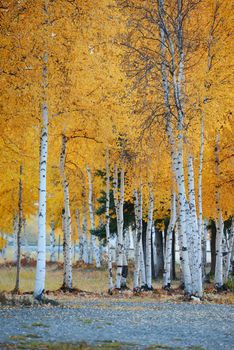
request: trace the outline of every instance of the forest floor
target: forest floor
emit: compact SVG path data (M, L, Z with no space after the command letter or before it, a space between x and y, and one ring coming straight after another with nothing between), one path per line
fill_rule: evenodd
M80 287L71 293L58 290L62 283L62 269L60 265L54 264L47 266L46 295L46 304L41 305L33 300L32 294L35 272L35 267L23 267L21 274L21 294L13 296L10 292L14 287L15 269L11 264L0 265L0 291L5 291L0 294L0 349L66 350L113 349L143 349L206 350L233 349L234 339L234 292L215 293L211 284L206 286L205 295L203 301L187 301L182 292L178 287L178 280L171 292L162 291L161 282L154 283L154 291L135 294L130 290L122 292L116 291L110 297L107 292L107 272L103 269L97 270L89 266L75 266L74 271L74 286ZM128 282L130 287L132 282L132 275L131 270Z

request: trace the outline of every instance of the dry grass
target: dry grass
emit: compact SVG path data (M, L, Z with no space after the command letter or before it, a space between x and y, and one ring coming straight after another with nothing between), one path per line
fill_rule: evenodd
M107 297L108 283L108 276L107 269L104 267L97 269L93 266L89 266L80 264L73 267L73 288L90 293L83 293L86 297L93 298L99 298L103 296ZM132 301L138 301L143 299L145 301L159 300L163 302L168 301L176 303L179 302L188 301L183 295L182 291L178 289L179 281L176 281L172 284L175 289L168 292L161 289L162 285L160 280L158 283L153 282L154 291L133 294L131 290L119 294L119 291L114 291L112 298L123 299L128 300L130 297ZM63 280L63 268L61 264L53 263L55 264L48 264L47 267L45 289L52 292L58 290L62 286ZM9 292L13 290L15 285L16 268L10 264L8 265L0 265L0 292L4 291ZM207 285L206 288L203 303L234 304L234 292L229 292L216 293L212 285ZM33 292L35 278L36 268L25 266L21 268L20 279L20 293ZM56 299L61 299L71 300L76 297L77 292L74 292L74 295L66 295L56 292L57 293L52 293ZM127 283L130 288L132 288L133 283L132 279L133 275L131 266Z
M78 268L73 268L73 287L83 290L91 292L104 293L107 289L107 285L108 277L106 271L84 268L86 269ZM63 280L63 270L56 265L52 265L47 267L46 276L45 289L53 291L58 289L62 286ZM11 266L7 267L0 267L0 291L12 291L15 285L16 268ZM34 267L22 267L20 275L20 292L29 292L33 291L34 287L35 276L36 270Z
M82 290L90 292L94 292L99 294L106 293L108 289L108 274L106 266L98 269L91 265L79 264L73 267L73 287ZM54 291L60 288L63 282L63 268L61 263L57 264L57 263L52 264L48 263L46 270L46 276L45 289L47 290ZM0 291L12 291L15 285L16 268L10 264L3 265L0 265ZM20 292L32 292L34 288L34 285L36 269L34 266L22 266L20 276ZM129 276L127 280L127 285L132 289L133 283L133 268L130 263ZM160 290L162 286L162 281L154 282L153 283L153 287ZM173 287L178 287L179 282L174 282ZM115 274L112 279L115 281Z

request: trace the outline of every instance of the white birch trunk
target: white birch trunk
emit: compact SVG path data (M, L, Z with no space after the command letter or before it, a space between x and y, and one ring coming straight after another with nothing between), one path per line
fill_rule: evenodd
M186 201L186 231L187 241L189 260L189 264L191 276L191 283L192 287L191 290L191 294L195 294L196 284L196 268L194 263L195 241L193 225L192 217L190 209L189 202Z
M113 286L113 282L112 263L112 256L110 244L110 215L109 211L110 207L110 179L109 160L109 151L107 147L106 152L106 234L107 246L108 266L108 279L109 291L108 289L109 294L112 294Z
M36 278L34 292L34 297L40 300L44 290L45 283L46 251L46 196L47 192L46 183L47 156L48 148L47 149L48 138L48 109L47 104L48 103L44 102L42 108L43 127L41 132L40 147L40 172L39 195L39 204L38 227L38 236L37 259ZM45 70L47 71L47 67Z
M183 156L182 145L183 141L181 138L180 142L177 161L176 167L178 172L177 181L178 190L179 210L180 231L181 236L182 246L182 260L181 262L183 266L182 270L184 274L184 283L185 293L191 294L192 290L191 272L190 269L188 251L186 228L187 219L186 218L186 201L185 186L184 179L183 160Z
M157 279L156 269L158 264L157 253L157 249L156 247L157 243L156 238L156 234L155 225L153 221L152 228L152 243L153 257L153 261L155 272L155 276Z
M153 211L154 205L154 201L153 192L151 188L150 189L149 203L148 214L148 218L146 236L146 280L147 288L150 290L152 290L152 262L151 249L152 241L151 243L152 231Z
M42 90L43 94L42 107L42 125L40 140L40 149L39 178L40 176L39 185L39 202L38 225L38 233L37 256L36 279L35 278L34 296L36 299L41 300L44 291L45 285L46 261L46 203L47 189L46 185L47 167L48 141L48 92L47 94L48 86L48 53L46 50L43 57L42 80ZM48 2L49 1L45 0L44 5L44 14L46 23L48 20ZM45 24L45 43L47 40L46 36L47 34L47 24Z
M82 222L83 240L83 260L85 264L88 264L89 262L89 253L88 249L87 230L87 214L86 199L86 195L84 179L83 180L82 199Z
M16 263L17 261L17 235L18 221L18 217L16 214L13 219L13 262Z
M202 260L202 239L204 226L203 225L203 219L202 198L202 176L203 164L204 144L204 117L202 113L201 121L201 125L200 146L199 162L198 177L198 226L198 261L201 266L201 270L203 270L202 265L203 267Z
M134 193L134 203L135 223L135 228L136 226L135 233L135 240L134 238L135 246L135 255L134 274L134 282L133 287L136 292L140 287L139 283L140 263L140 251L141 253L140 246L141 239L140 224L141 220L140 215L140 206L138 192L135 188Z
M165 257L166 253L166 236L164 228L162 231L162 238L163 252L162 251L163 255L163 259Z
M88 202L90 218L91 230L95 230L95 225L93 207L93 183L91 174L90 169L88 165L86 165L87 174L88 174L89 191ZM93 261L93 255L95 255L96 265L96 266L98 269L101 265L100 258L100 254L99 249L97 245L96 236L92 234L90 236L90 263L94 262Z
M62 286L66 289L72 289L72 256L71 233L71 218L70 209L69 188L69 184L66 175L65 170L66 148L67 137L63 134L62 137L62 145L60 157L60 171L62 180L62 184L64 193L64 211L65 209L64 218L65 222L64 223L65 227L64 234L65 232L64 241L64 249L66 253L65 256L65 261L64 261L66 273L66 277L64 281L64 286Z
M231 268L231 257L232 251L234 248L234 216L232 219L232 222L229 234L227 238L227 243L226 241L227 246L227 250L225 258L224 270L223 273L223 279L224 283L227 282L229 274L229 272Z
M2 233L0 233L1 236L3 241L5 241L5 245L2 247L1 252L2 258L5 260L7 260L6 251L7 253L7 239L6 234ZM14 291L15 293L15 290Z
M144 256L142 240L142 236L141 235L140 244L140 285L142 289L145 289L146 287L146 274L145 265Z
M66 285L67 277L66 275L67 271L65 263L66 260L67 262L67 252L65 240L66 238L66 230L67 228L66 223L66 219L65 210L63 207L62 212L62 223L63 241L63 283L62 288Z
M166 289L170 289L171 285L171 276L172 256L172 249L173 231L175 226L176 220L176 196L175 192L172 192L171 197L171 213L170 220L167 231L166 244L166 252L164 260L164 265L163 284L163 288Z
M124 218L123 216L124 194L124 171L122 167L121 169L120 190L120 192L118 188L118 169L116 165L115 164L114 173L114 178L113 187L114 197L115 207L117 219L117 254L116 259L117 265L116 284L116 288L120 289L121 287L121 283L123 264L123 222Z
M80 218L80 213L78 209L76 209L76 217L77 227L79 243L79 260L83 260L83 235L81 227Z
M223 223L221 205L220 185L218 183L216 186L215 196L216 200L216 212L217 210L216 219L216 260L215 273L215 277L214 284L215 282L215 287L219 289L222 288L223 284L223 254L222 250L223 230L224 226ZM216 174L217 180L219 183L220 179L220 154L219 156L220 148L220 134L217 135L215 150L215 160Z
M207 225L207 221L208 220L204 219L203 226L201 231L202 235L202 269L203 281L207 280L206 279L206 273L207 255Z
M15 287L13 291L14 293L18 293L19 291L20 276L21 260L21 238L22 234L23 216L23 192L22 175L22 171L23 169L21 164L20 169L19 189L18 212L18 218L17 237L17 252L16 271L16 282Z
M192 271L194 275L194 288L193 293L202 298L203 293L202 278L202 273L201 250L201 236L198 231L198 223L196 209L195 193L194 180L193 159L191 155L188 158L188 184L189 202L189 206L191 218L191 227L193 239L193 251L192 262L193 266Z
M128 240L127 235L128 237L128 231L126 231L124 232L123 243L123 264L122 268L121 283L121 288L125 289L127 287L127 283L128 267Z
M181 229L179 215L179 203L177 198L176 203L176 207L177 219L175 228L176 230L176 234L178 241L179 250L180 264L180 276L181 286L184 286L184 274L183 267L184 269L184 264L182 264L182 246L183 248L181 233Z
M53 221L52 221L50 225L50 230L51 228L50 233L50 261L55 263L56 259L55 253L56 255L55 246L55 225Z
M133 233L134 252L134 267L133 284L133 291L138 291L139 289L139 267L137 270L137 262L140 257L140 254L138 257L137 244L138 244L137 239L137 233L136 228ZM139 266L139 263L138 264Z

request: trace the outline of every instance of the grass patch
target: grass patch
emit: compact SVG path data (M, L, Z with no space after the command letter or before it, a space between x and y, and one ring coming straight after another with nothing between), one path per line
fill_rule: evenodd
M233 278L229 278L225 284L225 287L229 290L233 292L234 292L234 279Z
M49 326L41 323L32 323L32 325L30 326L35 327L40 327L49 328Z
M171 350L176 349L178 348L174 348L159 344L154 344L150 346L145 348L145 350L160 350L158 349Z
M99 343L93 348L96 350L96 349L109 350L121 350L134 349L136 348L135 344L129 343L123 343L116 341L103 341Z
M9 336L9 339L17 341L24 340L25 340L27 339L26 335L12 335L14 336Z
M88 324L92 324L93 322L93 320L91 319L81 319L83 318L79 319L83 322L81 323Z
M106 266L102 266L101 269L97 269L93 266L87 265L78 266L73 266L73 285L83 291L100 293L106 293L108 289L108 271ZM45 290L56 291L62 286L63 280L63 269L61 269L59 264L56 263L51 265L47 263L46 270ZM0 265L0 291L4 291L8 292L12 291L15 285L16 271L16 266L6 266ZM22 266L20 274L20 292L32 292L34 289L36 267ZM133 275L132 270L133 268L130 263L129 274L127 281L128 286L132 289L133 281ZM153 288L161 289L162 285L162 281L154 282L153 283ZM178 285L178 282L174 282L174 285Z
M96 350L100 349L105 350L128 350L136 348L134 344L123 343L117 342L108 341L99 343L95 345L90 345L84 342L79 343L75 344L69 343L59 343L41 342L33 341L29 342L23 341L27 338L16 339L22 342L15 344L14 343L8 344L0 344L0 350L6 350L10 349L14 350L18 349L37 350Z
M39 335L30 333L30 334L25 335L27 339L28 338L34 339L35 337L35 339L40 338L42 337L40 336Z

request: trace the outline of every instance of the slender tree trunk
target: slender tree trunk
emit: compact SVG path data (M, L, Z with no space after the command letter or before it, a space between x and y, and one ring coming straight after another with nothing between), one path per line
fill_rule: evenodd
M211 224L211 265L210 276L214 276L215 275L216 257L216 234L217 234L216 230L216 226L214 221L212 219Z
M190 208L189 203L190 202L186 201L186 231L187 241L188 251L189 261L189 265L191 276L191 294L195 294L196 284L196 268L194 262L195 242L195 238L193 225L193 221Z
M135 258L134 279L134 290L138 290L142 285L143 282L145 286L145 268L144 259L142 259L142 251L141 253L142 247L142 228L143 230L142 221L142 186L140 186L140 188L139 193L135 188L134 193L134 202L135 222L136 228L135 249ZM140 280L141 278L142 282L140 284Z
M23 230L23 238L24 248L24 252L26 256L27 260L29 258L28 249L29 251L28 247L27 232L27 225L26 218L23 218L23 224L22 222Z
M140 244L140 285L142 289L145 289L146 287L146 278L145 263L143 247L142 241L142 237L141 235Z
M56 261L55 252L55 224L53 220L50 224L50 230L51 228L50 235L50 260L51 262L55 262Z
M63 279L62 290L66 284L67 278L67 271L65 262L67 261L67 256L66 241L66 230L67 228L66 223L66 219L65 210L63 207L62 212L62 223L63 241Z
M83 260L83 235L81 227L80 218L80 213L78 209L76 209L76 218L78 234L79 244L79 260Z
M91 230L95 230L94 214L93 209L93 183L91 174L89 166L87 164L86 168L88 176L89 187L89 191L88 202L90 218ZM97 245L96 238L96 236L91 233L90 240L90 263L92 263L93 259L93 254L95 255L96 265L97 268L101 267L99 249Z
M133 290L134 292L139 290L139 281L140 263L140 252L139 245L137 239L137 231L135 228L134 237L133 235L134 243L134 267L133 284Z
M169 225L167 230L166 245L166 253L164 259L164 265L163 284L163 288L166 289L170 289L171 285L171 277L172 257L172 250L173 232L176 221L176 196L175 192L172 192L171 197L171 213Z
M89 262L89 253L88 249L87 230L87 216L86 197L86 192L84 179L83 177L82 194L82 222L83 240L83 260L85 264L88 264Z
M223 274L223 279L224 283L227 282L230 270L231 270L231 257L232 251L234 248L234 217L232 217L232 221L229 233L229 235L227 235L226 241L227 249L225 259L224 269Z
M192 258L193 269L191 269L194 275L194 281L195 283L193 293L202 298L203 293L202 278L201 245L201 232L199 233L198 227L198 223L196 210L195 189L194 184L194 180L193 159L191 155L188 158L188 182L189 202L189 206L191 218L191 227L193 238L193 242L194 242Z
M171 277L174 281L176 278L176 258L175 253L176 247L175 230L175 228L172 233L172 270Z
M58 244L58 263L60 260L60 249L61 241L60 243L61 239L60 235L59 233Z
M175 229L176 227L176 233L178 241L179 250L180 266L180 287L184 289L184 270L183 272L184 265L182 263L182 243L180 231L181 230L180 227L179 210L179 204L177 199L176 204L176 211L177 219Z
M44 290L45 284L46 262L46 201L47 189L46 185L47 167L48 141L48 74L48 53L46 50L43 57L42 84L43 99L42 106L42 120L43 126L41 131L40 144L40 159L39 170L40 174L39 191L39 203L38 226L38 236L37 259L36 278L35 282L34 293L34 297L39 300L41 300ZM45 42L47 39L48 8L48 0L45 0L44 4L45 26Z
M231 252L230 263L230 272L231 272L230 274L233 278L234 276L234 241L233 244L231 248Z
M177 181L178 189L179 211L180 231L182 246L182 259L181 263L183 266L182 270L184 274L184 283L185 293L191 294L192 290L191 272L190 269L189 261L188 248L186 230L187 219L186 216L186 206L187 204L185 190L184 176L183 163L183 156L182 145L183 141L181 138L178 154L178 163L177 161L178 171Z
M140 250L141 234L140 230L141 222L142 218L140 218L140 212L141 214L140 207L138 191L135 188L134 193L134 203L135 223L135 228L136 226L135 233L135 258L134 275L134 279L133 288L136 292L140 287L139 283L140 265L140 260L141 248Z
M13 255L13 262L16 263L17 261L17 239L18 223L18 215L14 215L13 220L13 236L14 240L13 243L13 250L14 248Z
M156 247L155 242L156 239L155 234L156 234L155 229L154 221L153 220L152 227L152 251L151 249L152 253L152 277L155 281L156 279L156 274L155 267L157 263Z
M202 234L202 269L203 281L206 281L206 273L207 255L207 221L205 218L203 224L203 229L201 230Z
M62 180L62 184L64 193L64 223L65 227L64 232L65 233L64 238L64 249L66 253L65 256L65 261L64 261L66 273L66 277L64 282L63 288L68 289L72 289L72 256L71 233L71 218L70 209L69 188L69 184L66 175L65 170L66 148L67 137L63 134L62 137L62 145L60 157L60 171Z
M124 194L124 171L122 167L121 169L120 182L120 190L119 192L118 183L118 170L117 165L115 165L114 172L114 180L113 184L114 196L115 207L117 219L117 255L116 259L117 265L116 284L116 288L120 289L121 287L121 283L123 264L123 222L124 218L123 216Z
M46 179L47 157L47 153L48 131L48 110L46 102L43 106L43 126L41 134L40 157L40 173L39 196L39 205L38 228L38 244L37 261L36 278L34 292L34 297L39 300L41 299L44 291L45 279L46 253Z
M110 216L109 212L110 204L110 180L109 161L109 151L107 147L106 152L106 233L107 245L108 265L108 276L109 294L112 294L113 286L113 282L112 263L112 257L110 243Z
M17 253L16 272L16 282L15 287L13 292L15 293L19 293L20 273L21 261L20 263L21 255L21 236L22 232L23 216L23 200L22 195L23 195L22 176L22 164L20 167L19 192L18 209L18 220L17 239Z
M203 265L202 262L202 241L204 245L203 239L206 237L203 234L204 227L203 223L203 219L202 198L202 178L203 164L204 144L204 117L202 113L201 120L201 124L200 145L199 163L198 176L198 225L198 245L199 243L198 252L198 261L200 265L201 263L201 270Z
M152 225L153 219L153 209L154 203L153 192L151 188L150 189L149 203L148 214L148 219L146 235L146 280L147 288L151 290L152 290L152 265L151 246L152 242L151 241Z
M128 232L126 231L124 232L123 243L123 264L122 268L121 285L121 289L125 289L127 288L127 284L128 268L128 237L127 239Z
M223 254L222 249L223 231L224 227L223 223L221 205L220 184L219 186L220 176L220 154L219 156L220 150L220 134L217 135L215 150L215 160L216 174L218 183L216 186L215 196L216 200L216 209L217 213L216 220L216 256L215 277L215 287L219 289L222 288L223 284Z

